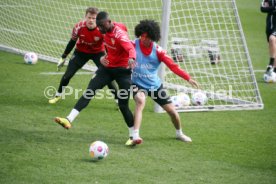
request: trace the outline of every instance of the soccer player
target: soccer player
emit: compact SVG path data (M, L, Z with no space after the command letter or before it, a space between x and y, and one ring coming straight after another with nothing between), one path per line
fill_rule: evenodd
M276 64L275 60L276 56L276 17L275 19L276 13L276 0L263 0L260 8L262 13L267 13L266 22L266 34L268 43L270 59L269 58L269 63L267 67L266 72L267 74L271 74L272 72L276 72Z
M68 85L70 80L78 70L82 68L88 61L88 60L92 59L98 68L101 64L100 59L105 53L105 48L103 42L103 36L99 30L96 25L96 18L98 11L98 9L94 7L90 7L86 9L85 18L84 20L79 22L75 25L73 29L71 38L67 45L65 50L61 57L60 61L58 63L57 68L58 72L64 64L67 56L72 50L76 44L76 47L74 52L69 62L67 69L65 73L62 77L57 91L54 98L49 100L49 104L54 104L61 99L61 95L64 88ZM108 86L111 91L115 97L115 99L117 98L116 93L116 85L112 83L109 83Z
M132 144L138 144L142 143L142 139L139 135L139 129L141 125L142 117L142 113L145 106L146 98L147 94L149 96L165 110L169 115L174 126L176 130L176 138L184 142L192 142L192 139L186 135L182 132L180 116L179 115L171 101L158 76L158 69L162 61L172 72L173 72L185 80L186 80L194 87L198 88L198 83L190 77L188 73L181 69L179 67L176 63L174 63L173 59L166 54L165 50L158 46L156 42L160 41L160 28L158 23L153 20L142 20L135 28L135 35L138 39L134 41L136 53L136 65L133 70L132 77L132 82L135 87L133 90L134 92L134 99L136 103L134 118L134 128L132 136L133 140L129 139L126 143L127 145Z
M90 80L87 89L71 111L69 115L65 118L56 117L55 121L62 126L67 129L71 128L71 124L81 111L83 109L87 106L91 99L96 93L96 90L101 89L115 79L119 87L118 94L119 108L129 129L129 133L133 129L134 121L133 115L129 108L129 100L131 81L131 69L135 63L136 54L135 49L127 34L127 29L123 24L112 22L107 12L99 12L96 18L97 25L100 30L104 35L104 41L107 51L107 55L102 58L104 65L99 67L94 78Z

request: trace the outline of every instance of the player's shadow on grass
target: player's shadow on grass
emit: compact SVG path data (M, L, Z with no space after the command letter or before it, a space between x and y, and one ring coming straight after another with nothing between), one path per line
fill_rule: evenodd
M83 162L95 164L99 164L104 163L102 161L104 160L94 160L90 158L86 157L88 158L83 158L79 161Z

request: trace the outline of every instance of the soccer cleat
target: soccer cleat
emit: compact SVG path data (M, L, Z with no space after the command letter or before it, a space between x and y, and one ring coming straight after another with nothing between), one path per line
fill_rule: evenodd
M57 117L53 120L64 128L67 129L71 128L71 124L69 120L67 118L63 118Z
M140 137L139 137L136 139L131 140L134 142L132 143L136 145L137 144L142 144L143 143L143 139Z
M61 96L55 96L54 98L49 100L50 105L51 104L54 104L58 102L61 98Z
M132 139L133 138L129 138L125 144L127 146L134 146L135 145Z
M127 146L134 146L138 144L142 144L143 143L143 139L139 137L137 139L133 139L130 137L125 144Z
M274 66L268 65L265 73L270 75L273 71L273 67Z
M189 143L192 142L192 139L189 137L183 134L179 135L177 135L176 138L177 139L181 141Z

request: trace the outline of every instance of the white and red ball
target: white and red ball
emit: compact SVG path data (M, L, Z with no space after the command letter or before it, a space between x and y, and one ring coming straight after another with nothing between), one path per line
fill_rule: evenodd
M89 148L89 153L93 161L94 160L99 160L103 159L107 156L109 152L109 148L108 148L107 144L102 141L95 141L92 143L91 144Z
M179 108L183 107L188 106L192 103L191 102L189 95L188 95L184 93L181 93L175 96L172 96L171 99L172 102L175 107L175 108Z
M276 81L276 73L274 72L270 72L272 73L265 73L263 77L264 81L267 83L275 83Z
M180 108L183 106L181 104L178 96L171 96L170 99L171 97L172 104L173 104L175 108Z
M192 100L191 100L193 105L200 106L205 105L207 103L208 99L208 98L205 93L201 92L196 92L192 94Z
M24 60L26 64L36 64L38 60L38 57L36 53L32 52L27 52L24 56Z
M189 106L191 104L191 100L189 96L190 95L188 95L184 93L180 93L179 95L178 93L178 99L182 107L183 106L186 107L184 106Z

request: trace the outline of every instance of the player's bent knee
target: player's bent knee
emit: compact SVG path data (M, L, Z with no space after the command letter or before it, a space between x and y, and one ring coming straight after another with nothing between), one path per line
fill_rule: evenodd
M145 97L136 97L135 100L137 106L145 106Z
M269 40L270 43L276 43L276 36L274 35L270 35Z

